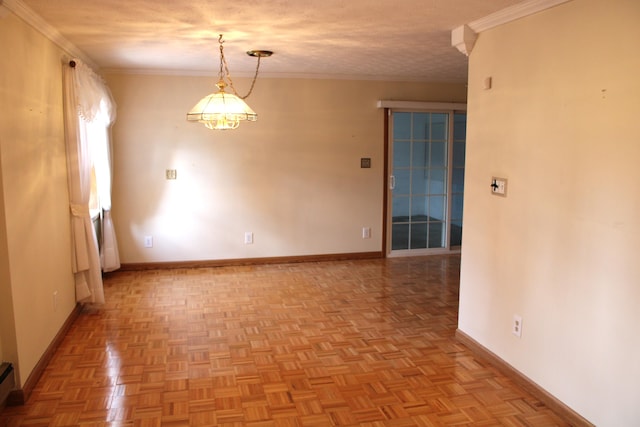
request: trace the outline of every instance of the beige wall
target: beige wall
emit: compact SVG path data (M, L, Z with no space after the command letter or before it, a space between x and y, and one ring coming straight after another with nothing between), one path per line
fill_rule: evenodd
M602 426L637 425L640 421L640 335L636 329L640 323L640 198L640 119L640 57L637 53L637 43L640 38L640 3L635 0L578 0L482 33L470 57L466 183L459 328L591 421ZM508 198L491 196L489 189L491 176L508 177ZM523 331L520 340L510 333L513 314L523 315ZM483 80L491 75L494 88L484 91Z
M15 329L12 292L10 284L10 279L9 260L7 242L6 223L3 188L2 174L0 172L0 363L4 361L17 361ZM2 144L3 138L0 136L0 147ZM4 342L8 343L6 351ZM0 156L0 165L2 164Z
M106 76L118 107L118 117L113 129L115 173L113 195L113 213L123 263L250 258L381 251L382 245L383 178L383 111L375 107L378 99L394 99L465 102L467 88L461 84L394 83L372 81L345 81L260 78L248 103L260 115L257 122L241 124L235 131L210 131L200 124L186 122L186 113L200 98L213 91L214 77L188 77L112 74ZM372 158L372 169L360 169L360 157ZM177 169L177 181L165 180L165 169ZM245 246L243 238L246 231L254 233L255 244ZM143 248L144 235L154 236L154 248ZM249 87L249 80L239 78L235 85L241 92ZM372 227L372 239L362 239L362 227Z
M3 358L16 366L22 385L75 306L73 278L71 273L69 215L62 114L61 59L63 52L1 5L0 10L0 44L2 48L0 60L0 177L2 182L0 224L0 336ZM54 309L53 294L58 291L58 306Z

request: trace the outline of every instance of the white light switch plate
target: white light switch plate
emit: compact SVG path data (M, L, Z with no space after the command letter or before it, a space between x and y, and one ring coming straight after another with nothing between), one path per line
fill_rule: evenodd
M501 196L506 197L507 187L507 179L505 178L496 177L492 177L491 182L491 190L492 194Z

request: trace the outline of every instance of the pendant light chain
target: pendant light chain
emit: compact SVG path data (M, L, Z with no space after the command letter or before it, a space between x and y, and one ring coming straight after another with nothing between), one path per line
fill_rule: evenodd
M223 49L223 45L224 41L222 39L223 35L221 33L219 36L220 52L220 80L223 80L226 72L226 77L229 82L229 86L230 86L235 95L242 99L245 99L250 96L252 92L256 82L259 70L261 57L259 54L257 57L257 63L254 76L249 90L247 94L243 96L239 95L239 94L235 88L230 74L229 68L224 55Z

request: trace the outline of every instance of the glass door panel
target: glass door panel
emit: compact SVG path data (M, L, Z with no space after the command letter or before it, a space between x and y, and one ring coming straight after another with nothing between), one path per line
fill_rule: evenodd
M460 245L462 232L462 204L464 188L464 165L466 114L449 112L393 112L392 113L391 151L390 203L390 250L406 252L416 250L445 249Z
M437 248L445 248L446 225L447 187L448 165L447 145L449 129L449 117L447 113L413 112L393 112L392 163L392 206L391 247L392 251Z
M461 245L462 241L462 226L463 204L465 164L466 142L466 113L454 113L453 136L452 165L451 206L450 247L456 247Z

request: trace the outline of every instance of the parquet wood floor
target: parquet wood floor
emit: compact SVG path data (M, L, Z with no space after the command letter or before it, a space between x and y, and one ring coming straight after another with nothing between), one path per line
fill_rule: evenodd
M0 426L317 426L437 426L441 425L512 426L557 426L568 425L546 406L480 360L454 338L457 320L459 256L426 257L193 269L139 271L114 273L105 278L106 306L81 313L42 376L26 406L7 407L0 416Z

